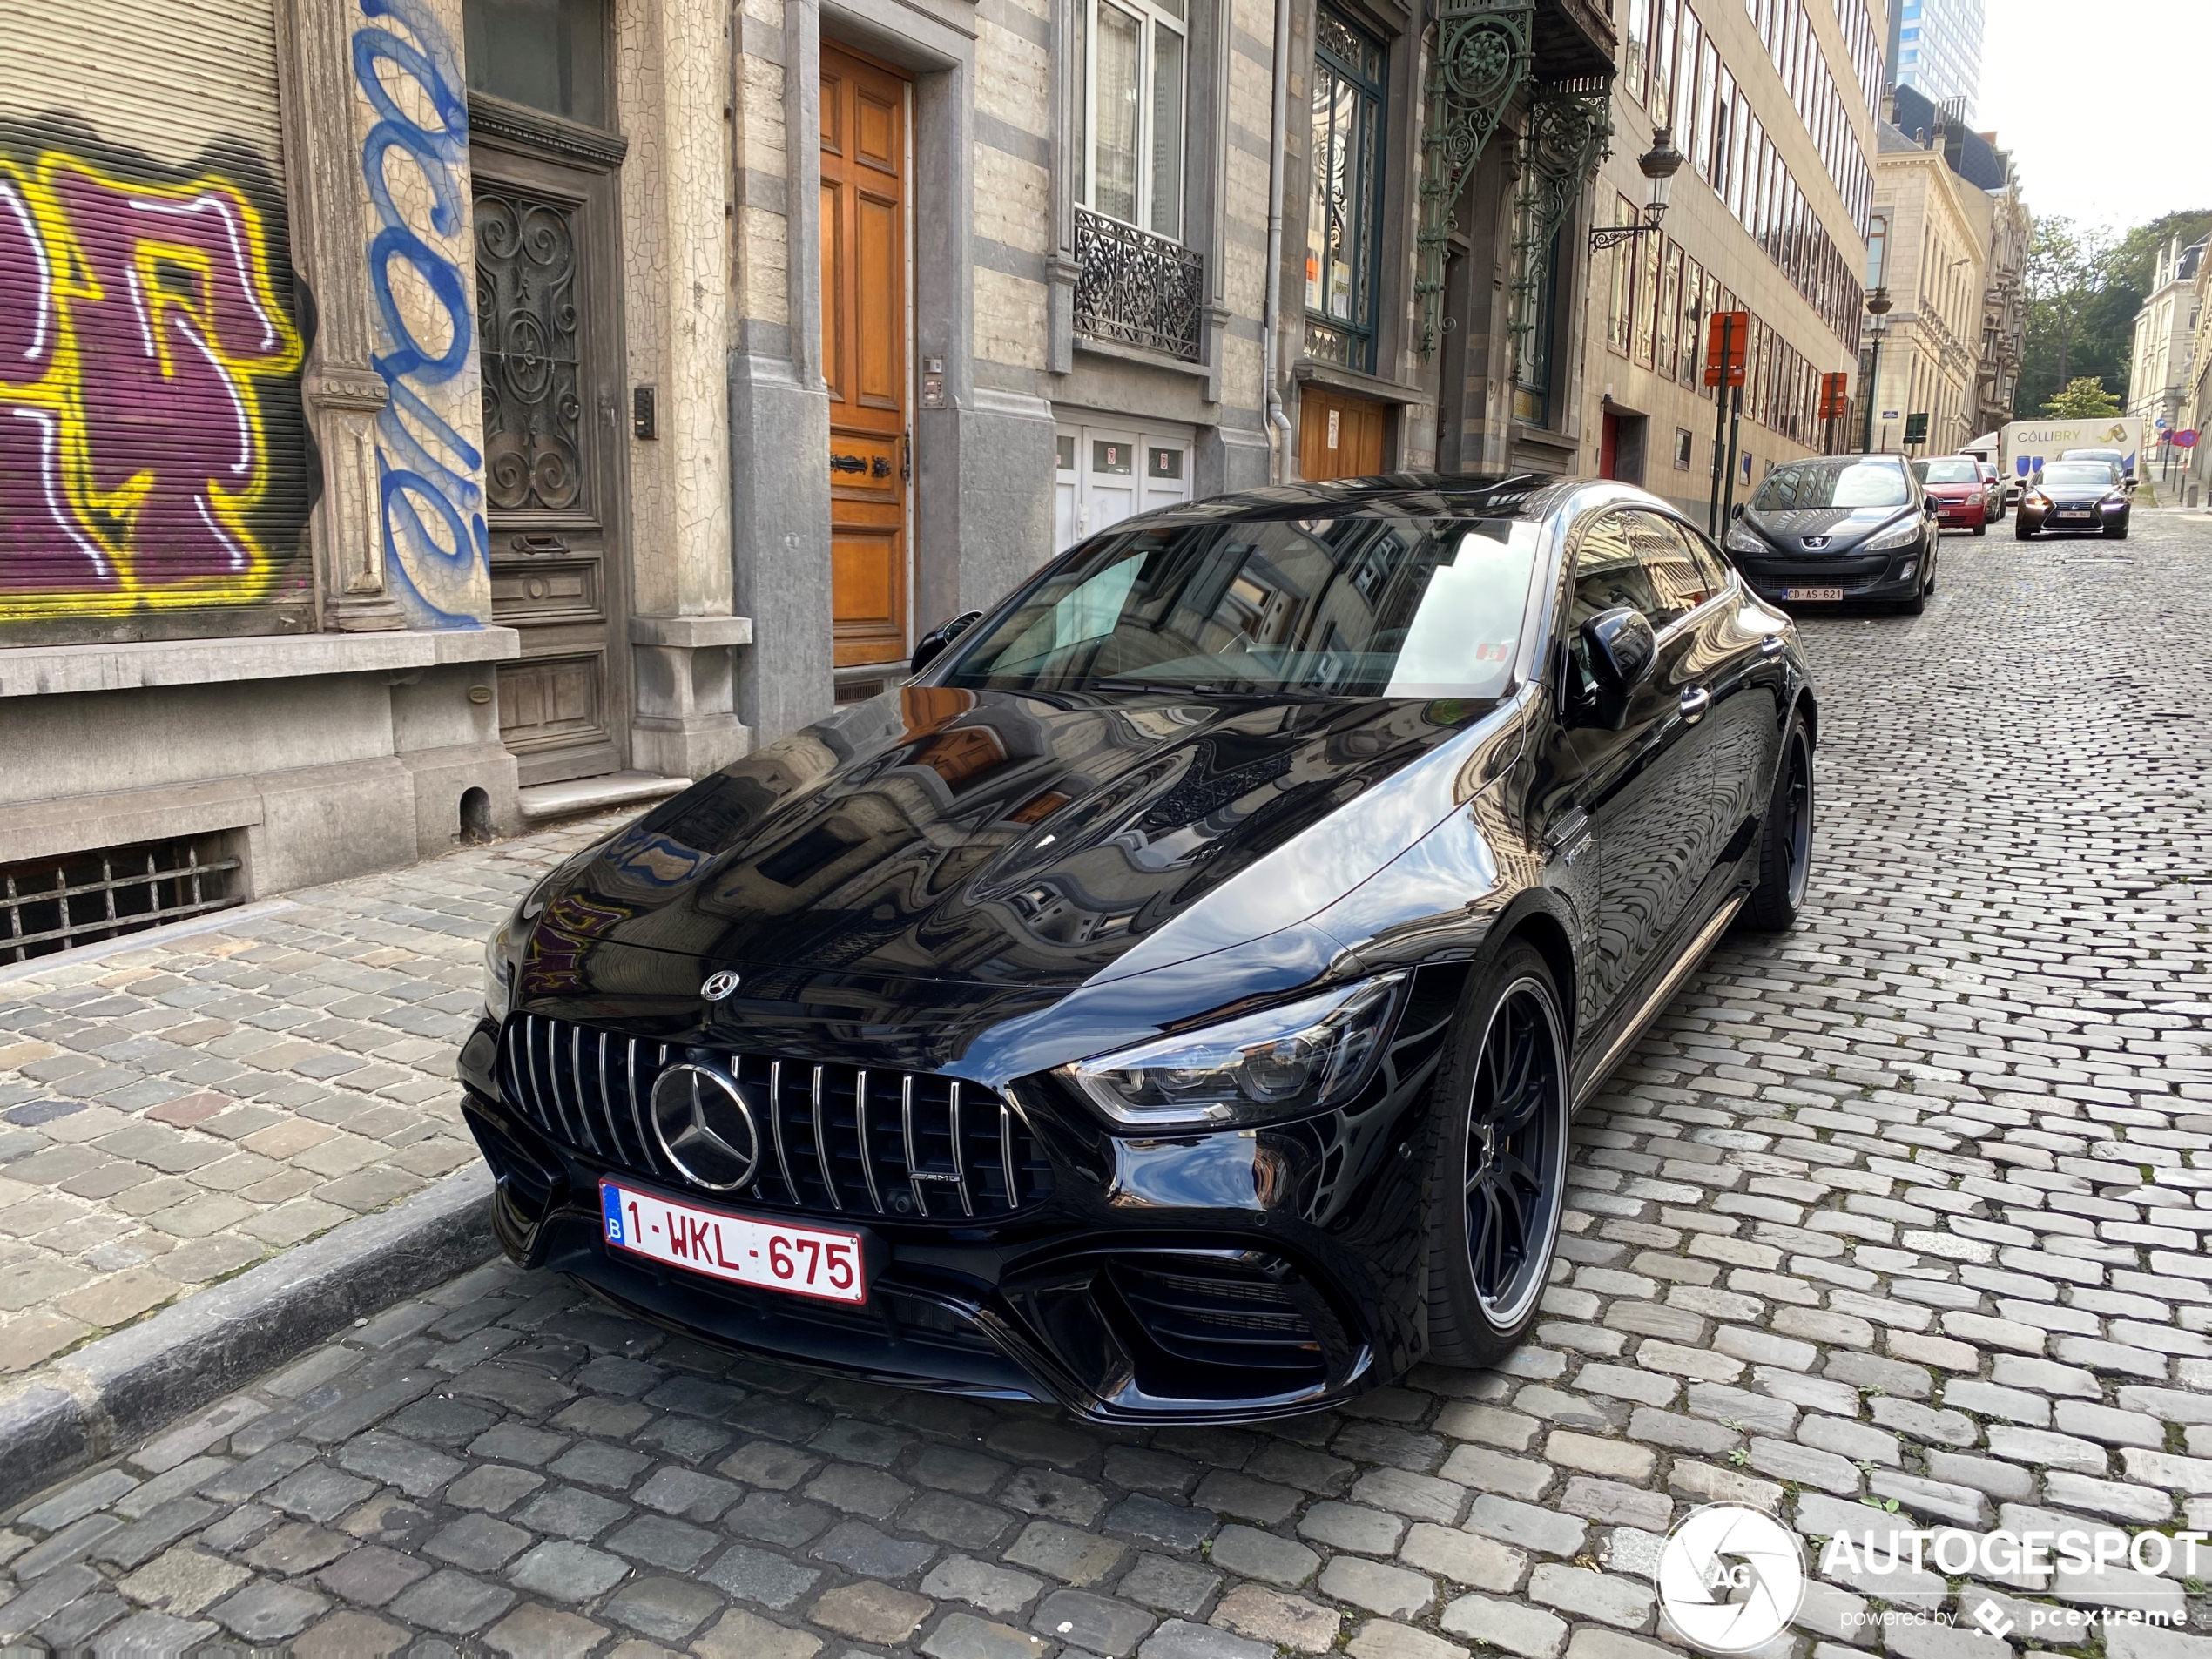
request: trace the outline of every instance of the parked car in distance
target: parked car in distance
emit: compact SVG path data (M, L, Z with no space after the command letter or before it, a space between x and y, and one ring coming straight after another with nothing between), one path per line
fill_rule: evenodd
M2136 482L2129 471L2126 452L2112 448L2066 448L2059 458L2063 462L2106 461L2112 464L2124 487L2132 492Z
M2116 540L2128 536L2131 503L2123 470L2118 463L2102 459L2051 462L2033 476L2015 516L2015 538L2028 540L2046 531L2100 534Z
M1970 456L1959 455L1916 460L1910 464L1915 475L1936 506L1938 524L1970 529L1974 536L1984 536L1991 518L1989 485L1980 471L1981 464Z
M1404 475L1224 496L1123 521L1062 555L988 614L930 636L910 681L729 765L550 873L487 941L487 1012L462 1047L464 1112L496 1175L495 1230L515 1258L576 1276L603 1298L711 1343L880 1382L1043 1400L1099 1421L1208 1423L1305 1413L1431 1362L1493 1366L1539 1318L1566 1205L1569 1120L1732 920L1787 929L1804 902L1814 824L1812 688L1788 617L1762 603L1699 531L1659 498L1620 483Z
M1749 502L1737 506L1724 545L1748 583L1762 597L1782 604L1861 600L1893 602L1917 615L1934 586L1939 536L1936 504L1903 458L1892 454L1817 457L1784 463L1769 472Z
M2007 486L1993 462L1979 460L1976 464L1990 493L1988 521L1993 523L2001 521L2018 492Z

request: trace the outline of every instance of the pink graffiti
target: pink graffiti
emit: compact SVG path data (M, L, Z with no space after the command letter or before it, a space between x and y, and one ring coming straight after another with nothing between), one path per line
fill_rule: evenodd
M273 296L267 245L257 215L233 184L210 176L176 188L112 179L70 157L51 152L20 170L0 158L0 615L114 608L117 601L209 604L249 597L270 578L273 563L250 528L249 511L266 489L272 462L256 381L297 372L299 337Z

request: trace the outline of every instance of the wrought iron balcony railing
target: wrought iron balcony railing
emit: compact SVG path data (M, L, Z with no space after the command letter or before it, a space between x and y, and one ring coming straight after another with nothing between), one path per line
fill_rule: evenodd
M1080 207L1076 209L1075 252L1079 271L1073 296L1074 326L1079 334L1136 346L1194 362L1200 357L1200 325L1204 287L1203 260L1197 253L1164 238Z

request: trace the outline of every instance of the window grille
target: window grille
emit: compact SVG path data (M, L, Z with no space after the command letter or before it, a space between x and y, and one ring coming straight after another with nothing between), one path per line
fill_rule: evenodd
M19 962L242 903L241 860L226 854L226 837L206 836L97 850L0 866L0 963Z

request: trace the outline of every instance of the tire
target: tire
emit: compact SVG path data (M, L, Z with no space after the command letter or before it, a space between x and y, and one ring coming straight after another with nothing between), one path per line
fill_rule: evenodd
M2015 536L2017 540L2025 541L2033 539L2034 533L2015 520Z
M1439 1078L1426 1153L1429 1358L1443 1365L1470 1368L1491 1366L1517 1345L1537 1318L1548 1279L1564 1206L1570 1109L1566 1026L1550 972L1540 953L1516 939L1470 981Z
M1901 614L1908 616L1919 616L1924 614L1926 608L1927 589L1924 586L1916 590L1912 597L1898 604L1897 609Z
M1803 907L1808 887L1817 810L1812 740L1799 715L1793 713L1784 734L1773 789L1761 826L1757 856L1757 880L1743 913L1747 925L1759 931L1779 933L1791 928Z
M1986 518L1973 525L1972 534L1978 538L1986 536L1988 522Z
M2116 529L2109 529L2105 532L2106 539L2122 540L2128 539L2128 525L2123 521Z

